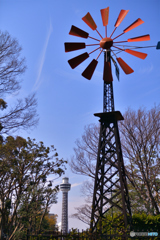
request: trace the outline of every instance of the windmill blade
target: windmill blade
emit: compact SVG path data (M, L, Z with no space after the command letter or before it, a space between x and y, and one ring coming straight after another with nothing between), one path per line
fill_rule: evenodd
M130 10L121 10L118 17L114 26L115 26L115 27L111 35L110 34L110 39L111 37L115 31L118 26L119 26L126 16L129 11ZM123 34L123 33L118 36L116 38Z
M104 9L99 10L101 11L101 15L103 24L103 26L107 26L108 25L109 11L109 7L108 7Z
M68 43L69 42L65 43L65 52L76 51L74 50L84 49L86 47L85 43L80 43L70 42Z
M98 63L98 61L94 59L92 61L83 72L82 75L84 77L89 80L90 80L93 74Z
M106 83L111 83L113 80L111 69L111 63L109 62L105 62L104 64L103 79Z
M125 33L135 28L144 23L144 21L142 21L139 17L138 19L125 29L122 31Z
M96 30L97 26L89 12L81 19L93 30Z
M118 27L123 20L126 16L129 11L130 10L121 10L118 17L116 22L114 26L117 27Z
M125 33L128 32L133 29L137 27L143 23L145 22L143 21L139 18L138 19L125 29L123 31L123 33L122 33L113 39L113 40L119 37ZM112 36L116 28L115 28L113 32L110 37Z
M90 34L80 29L73 25L72 24L71 29L69 33L71 35L79 37L86 38L87 39L89 35Z
M134 72L134 70L125 62L123 62L125 61L120 58L116 58L119 64L122 69L126 74L130 74Z
M138 36L140 37L131 38L126 41L130 42L134 42L145 41L149 41L150 39L150 35L148 34L149 35Z
M125 49L125 53L126 52L130 54L139 58L144 59L146 58L148 54L137 51L132 50L128 49Z
M86 52L73 58L69 60L68 61L68 62L72 69L73 69L83 62L84 61L89 57L89 54Z

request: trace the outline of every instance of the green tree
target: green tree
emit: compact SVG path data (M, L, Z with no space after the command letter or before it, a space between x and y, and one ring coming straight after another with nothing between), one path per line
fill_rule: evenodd
M10 239L19 239L21 234L28 229L33 232L40 231L45 215L47 214L52 203L56 203L56 194L58 190L58 186L51 187L54 179L61 176L64 172L66 161L58 158L58 154L54 146L48 147L44 146L43 142L36 143L36 141L29 138L26 140L20 137L12 138L14 137L8 136L5 141L0 144L0 199L1 205L0 209L1 221L1 239L4 239L5 234ZM52 180L48 181L47 177L53 175Z
M143 213L135 213L137 214L133 214L132 219L133 228L132 231L137 232L156 232L159 237L160 231L160 215L155 215L157 216L150 215ZM113 214L113 216L107 214L103 220L103 223L105 227L105 229L104 227L106 233L110 233L114 235L114 234L121 235L126 232L127 232L129 236L130 236L130 232L128 232L125 229L123 222L123 216L122 216L119 218L118 219L116 214ZM121 236L117 236L117 238L115 236L115 239L121 239L123 238ZM136 240L141 239L137 236ZM158 239L158 237L156 238L154 236L154 240L155 239ZM152 239L153 239L153 238L149 238Z
M57 229L58 229L56 225L57 225L57 215L53 214L48 214L47 216L46 214L45 220L46 220L48 224L48 228L46 229L53 231L57 231Z

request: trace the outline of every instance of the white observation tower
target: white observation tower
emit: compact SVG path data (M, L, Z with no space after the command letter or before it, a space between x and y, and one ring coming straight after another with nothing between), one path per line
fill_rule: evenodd
M68 191L70 191L71 185L69 182L69 178L65 177L62 179L62 183L60 185L60 189L62 192L62 213L61 228L63 233L67 233L68 231Z

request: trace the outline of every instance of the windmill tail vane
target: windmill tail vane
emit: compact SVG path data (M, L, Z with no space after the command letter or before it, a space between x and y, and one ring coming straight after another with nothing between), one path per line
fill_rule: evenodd
M100 49L100 53L98 55L96 59L93 59L83 72L82 76L89 80L91 79L94 72L98 63L98 59L103 51L111 51L113 60L113 56L117 59L113 61L115 66L116 61L119 65L126 74L130 74L134 72L134 70L121 58L116 55L121 52L125 52L141 59L145 59L148 55L145 53L133 50L139 48L134 46L126 46L126 44L124 48L124 43L132 42L149 41L150 39L150 34L134 37L135 38L130 38L124 41L118 41L117 39L124 34L139 26L145 22L139 18L135 21L126 28L124 29L122 33L114 37L116 29L117 29L126 16L130 10L121 10L115 23L113 31L110 36L107 36L107 28L109 17L109 7L106 8L101 10L102 23L105 28L105 38L97 31L97 26L90 13L89 12L81 19L94 31L96 31L100 40L92 37L85 31L73 25L72 25L71 29L69 33L70 35L87 39L89 38L95 41L95 44L91 44L87 45L83 42L69 42L65 43L65 52L69 52L77 50L84 49L90 46L96 46L96 49L90 53L86 52L75 57L67 61L73 70L75 68L80 64L88 58L89 58L90 54ZM110 64L104 63L104 69L103 80L108 83L109 83L113 80L111 72L111 68ZM160 41L157 45L157 49L160 49Z

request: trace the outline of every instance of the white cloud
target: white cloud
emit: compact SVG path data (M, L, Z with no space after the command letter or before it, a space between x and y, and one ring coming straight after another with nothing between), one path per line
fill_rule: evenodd
M75 183L71 185L71 188L76 187L82 184L82 182L78 183Z
M150 66L142 68L141 67L139 71L141 75L142 74L149 74L151 71L152 73L153 67L154 69L153 64L150 64Z
M36 81L34 85L34 90L37 90L41 82L40 80L43 67L45 61L45 57L49 41L51 34L53 30L51 20L50 22L49 31L48 31L45 42L43 47L42 54L40 60L39 68L38 71L38 75Z

